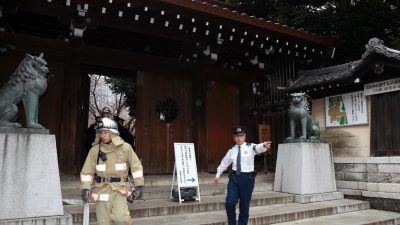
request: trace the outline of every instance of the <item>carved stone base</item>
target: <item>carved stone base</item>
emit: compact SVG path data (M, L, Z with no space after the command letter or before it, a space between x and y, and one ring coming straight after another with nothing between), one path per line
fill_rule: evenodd
M35 217L20 219L0 220L0 225L72 225L73 223L73 219L71 214L66 210L64 210L64 215L60 216L40 217Z
M329 144L323 143L289 143L285 144L279 144L278 149L277 165L276 167L274 185L274 191L303 195L308 194L314 194L332 192L337 192L336 185L332 151Z
M25 128L20 128L4 127L0 127L0 133L12 133L29 134L48 134L50 133L48 129L43 129Z
M0 172L1 176L0 183L1 190L0 193L0 220L7 219L20 219L36 217L55 216L64 216L62 201L55 135L41 134L0 133Z
M316 138L312 139L286 139L285 138L284 143L326 143L326 141L322 139Z

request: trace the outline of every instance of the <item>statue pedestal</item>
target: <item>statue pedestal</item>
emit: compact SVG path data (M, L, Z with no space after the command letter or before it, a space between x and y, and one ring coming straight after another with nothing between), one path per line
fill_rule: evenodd
M278 149L277 166L276 166L274 186L274 191L290 193L295 194L295 200L302 203L314 201L335 199L342 198L343 194L338 194L336 187L335 175L333 161L333 155L329 144L325 143L287 143L283 144L279 144Z
M1 189L0 194L0 220L22 219L38 217L64 216L57 156L56 142L54 135L38 134L10 133L0 133L0 176L1 174L0 185Z
M49 134L49 130L47 129L42 129L26 128L22 128L4 127L0 127L0 133L18 133L23 134Z

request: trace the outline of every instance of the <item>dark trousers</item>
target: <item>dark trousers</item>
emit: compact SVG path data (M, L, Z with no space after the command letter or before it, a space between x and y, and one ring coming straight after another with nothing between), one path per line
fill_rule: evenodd
M228 225L236 225L236 204L240 198L239 206L240 212L239 214L238 225L245 225L248 223L250 203L254 186L255 180L254 176L245 175L241 175L231 174L229 177L226 200L225 206L228 219Z

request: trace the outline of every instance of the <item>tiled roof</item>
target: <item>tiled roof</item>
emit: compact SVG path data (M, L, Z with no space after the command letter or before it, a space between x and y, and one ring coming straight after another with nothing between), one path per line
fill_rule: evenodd
M348 63L320 69L300 71L298 72L299 78L290 85L290 89L297 89L310 86L317 84L329 83L335 81L351 76L354 68L360 64L361 60Z
M367 65L371 58L374 53L381 55L388 58L392 58L400 61L400 51L393 49L387 47L383 45L383 41L376 38L371 38L366 46L366 52L362 56L360 60L338 65L319 69L299 71L298 73L299 77L297 80L288 85L287 89L288 91L305 89L312 86L321 85L330 83L339 82L356 75L358 71L362 68Z
M340 45L340 41L330 38L306 31L302 29L298 29L294 27L290 27L286 25L277 23L250 15L246 13L235 10L233 6L220 3L216 3L216 1L198 0L161 0L159 1L194 10L216 16L223 17L227 19L233 20L245 24L250 25L264 29L287 35L312 42L331 47L336 47Z

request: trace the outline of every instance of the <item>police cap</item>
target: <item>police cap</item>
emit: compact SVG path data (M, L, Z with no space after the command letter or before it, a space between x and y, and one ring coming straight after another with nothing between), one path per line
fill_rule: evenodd
M247 128L243 126L236 126L232 128L232 134L238 136L244 135L246 134Z
M108 107L104 107L102 110L102 114L106 113L111 114L111 111Z

